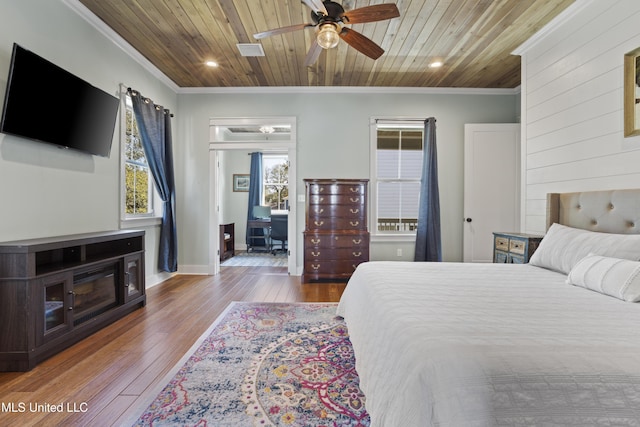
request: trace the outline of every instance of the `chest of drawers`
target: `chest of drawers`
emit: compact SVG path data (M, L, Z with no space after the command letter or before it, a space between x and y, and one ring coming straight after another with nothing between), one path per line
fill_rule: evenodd
M302 281L343 281L348 280L358 264L369 260L369 233L367 229L367 180L335 179L305 179L306 197L304 243L304 261Z

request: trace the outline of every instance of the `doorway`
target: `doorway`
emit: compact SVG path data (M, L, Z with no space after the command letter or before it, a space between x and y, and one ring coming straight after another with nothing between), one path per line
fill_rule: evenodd
M288 174L286 193L281 187L271 183L276 194L266 198L263 202L273 206L275 214L286 215L288 219L287 228L288 237L284 263L289 274L295 275L297 270L296 233L296 124L295 117L263 117L261 118L218 118L210 120L210 211L210 274L219 274L221 263L219 254L225 251L224 231L232 224L235 231L234 245L239 253L250 250L246 244L246 234L248 203L248 194L242 184L248 175L250 168L250 153L261 152L266 164L271 167L286 158ZM257 250L254 257L259 258L262 254ZM268 187L265 191L269 192L273 189ZM264 255L272 256L270 251ZM259 263L264 261L255 260Z

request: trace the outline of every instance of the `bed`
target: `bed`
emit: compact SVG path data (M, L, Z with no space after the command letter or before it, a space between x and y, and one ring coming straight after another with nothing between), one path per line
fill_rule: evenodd
M338 306L338 314L345 319L356 356L356 367L373 427L474 426L563 426L640 425L640 303L640 238L640 190L620 190L547 195L548 231L529 264L367 262L359 266L348 283Z

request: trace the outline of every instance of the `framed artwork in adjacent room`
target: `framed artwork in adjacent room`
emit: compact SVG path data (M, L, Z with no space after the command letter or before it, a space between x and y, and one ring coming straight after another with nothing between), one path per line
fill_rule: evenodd
M233 174L233 192L248 192L249 190L250 174Z

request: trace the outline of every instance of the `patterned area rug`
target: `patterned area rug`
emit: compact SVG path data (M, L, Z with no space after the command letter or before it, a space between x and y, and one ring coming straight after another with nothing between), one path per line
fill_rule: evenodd
M359 380L355 370L355 360L345 323L335 316L336 304L235 303L230 305L220 317L194 346L195 350L186 361L180 363L177 372L137 421L136 426L246 426L369 427L369 418L364 405L364 396L359 388Z
M287 256L281 252L274 255L270 253L258 252L237 252L234 256L222 262L220 266L264 266L283 267L287 267Z

